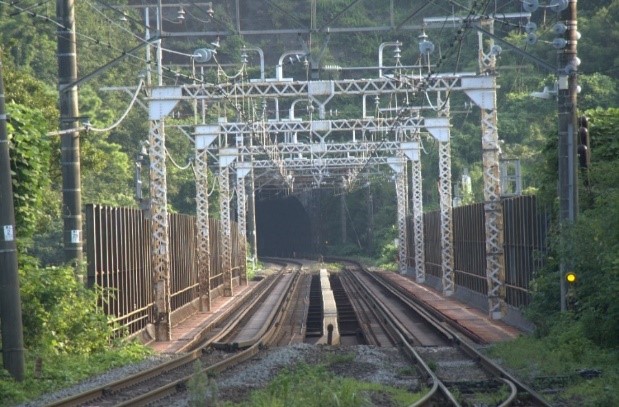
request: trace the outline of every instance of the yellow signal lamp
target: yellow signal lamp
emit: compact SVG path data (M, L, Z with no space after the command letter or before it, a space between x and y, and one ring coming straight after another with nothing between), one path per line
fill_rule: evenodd
M576 273L572 272L568 272L565 276L566 281L571 284L575 283L577 281L577 277Z

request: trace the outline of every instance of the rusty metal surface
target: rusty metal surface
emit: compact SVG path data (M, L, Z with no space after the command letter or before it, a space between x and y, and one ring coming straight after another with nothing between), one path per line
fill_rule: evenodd
M158 353L176 353L192 341L204 331L220 313L234 305L235 302L249 293L257 283L251 281L249 285L239 286L232 297L218 296L212 299L211 310L207 312L197 312L182 321L173 327L171 340L166 342L154 342L150 344L151 348Z
M530 298L529 286L533 276L545 263L544 256L547 249L547 238L549 219L547 211L540 207L534 196L521 196L502 200L503 210L505 269L506 304L516 308L529 304ZM453 208L453 231L454 265L456 286L462 287L482 295L488 295L488 286L486 272L486 243L484 205L480 203ZM439 211L424 213L424 247L426 273L440 279L442 275L440 243L440 226ZM414 234L410 233L408 243L410 254L415 246ZM413 220L408 217L408 229L413 230ZM409 264L414 265L413 259L409 259Z
M103 296L101 306L105 312L113 317L119 328L124 328L130 335L147 327L154 320L153 309L154 305L150 251L151 225L144 212L135 208L108 207L97 205L86 205L86 218L88 270L88 282L90 287L95 286L102 288ZM195 217L181 214L169 214L171 285L170 301L172 313L186 306L199 296L199 281L197 269L197 234ZM223 285L222 265L219 261L219 221L209 218L210 270L210 286L213 290ZM245 261L245 256L238 247L238 234L233 229L232 238L232 257L233 277L239 277L240 267Z
M445 318L455 322L469 332L483 343L491 343L513 339L520 335L521 331L508 325L503 322L491 319L484 313L452 298L446 298L436 291L432 289L414 282L410 278L392 273L382 273L386 278L405 289L410 296L422 302L442 314Z

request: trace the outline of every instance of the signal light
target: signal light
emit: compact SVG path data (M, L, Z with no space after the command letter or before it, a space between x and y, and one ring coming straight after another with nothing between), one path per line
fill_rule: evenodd
M567 274L566 272L565 278L568 283L573 284L577 281L577 278L576 273L572 272L568 272Z
M590 140L588 128L588 119L585 115L578 118L579 131L578 129L578 142L577 151L579 160L579 164L581 168L589 168L590 164L590 147L589 149Z

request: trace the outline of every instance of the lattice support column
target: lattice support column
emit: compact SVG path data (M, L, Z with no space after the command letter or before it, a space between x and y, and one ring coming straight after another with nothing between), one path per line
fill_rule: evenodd
M206 312L211 310L210 281L210 244L208 188L208 154L206 149L198 150L196 145L196 155L195 166L196 178L197 244L197 257L199 288L200 299L199 308L201 312Z
M209 154L208 149L217 138L220 128L216 125L198 125L195 129L195 145L196 201L197 223L197 263L200 301L199 308L201 312L206 312L211 310L211 272L210 265L211 261L210 242L209 205L208 196L208 160Z
M171 337L171 327L170 314L171 310L170 299L170 265L169 242L169 227L167 205L166 158L164 124L163 120L151 120L149 134L150 186L151 243L151 259L153 275L154 318L156 341L169 341Z
M395 158L388 160L390 161L390 165L395 174L395 185L397 201L397 216L398 238L398 266L400 274L405 274L407 271L407 239L406 230L407 200L407 179L406 162L401 158Z
M343 188L340 198L340 209L341 243L345 244L347 241L347 228L346 205L346 194Z
M441 247L442 261L442 278L443 294L447 296L452 295L455 290L453 244L453 237L452 232L453 228L452 215L451 184L451 163L449 117L439 117L435 118L425 118L424 125L428 131L439 143L439 184L440 206ZM445 103L446 109L441 114L448 114L448 102Z
M231 252L232 254L231 239L230 201L229 167L220 165L219 184L220 222L221 220L220 233L220 241L221 261L223 272L223 276L224 296L229 297L233 295L232 287Z
M247 200L245 182L246 176L250 170L248 163L240 162L237 165L236 177L237 181L236 185L237 205L237 221L239 240L239 247L245 261L247 245ZM241 275L241 284L247 284L247 277L246 260L241 266L243 269Z
M482 152L486 246L486 275L488 291L489 316L495 320L504 317L506 296L505 281L504 237L503 224L503 209L501 199L500 170L499 166L500 150L498 132L498 119L496 107L496 54L492 38L488 41L484 41L483 33L478 32L479 68L484 75L475 79L471 82L462 82L464 88L476 86L476 89L465 92L481 110ZM493 32L493 19L479 21L489 32ZM490 52L485 52L484 47L487 43Z
M453 223L452 219L451 172L451 160L450 141L439 142L439 178L440 212L441 242L442 264L442 282L443 294L449 296L453 294L455 290L454 265L453 254L453 235L452 231Z
M416 146L416 156L411 161L411 175L412 211L415 258L415 266L416 282L423 283L426 277L425 270L424 232L423 202L422 187L422 182L421 163L419 155L420 136L419 133L414 133L412 139Z
M374 210L373 195L370 181L371 180L367 179L366 197L367 201L366 203L367 205L366 210L367 208L367 249L370 254L374 248Z
M167 208L166 154L165 143L164 119L174 108L182 96L182 90L178 88L157 87L150 90L149 115L149 156L150 164L149 179L151 230L151 253L154 311L155 337L156 341L167 341L171 339L170 267L169 238L169 224Z
M249 221L250 225L249 227L251 251L252 262L255 268L256 263L258 259L257 248L257 242L256 219L256 205L254 174L253 166L250 171L249 178L249 184L250 191L248 195L249 199L248 205Z
M485 229L486 237L486 275L488 287L488 295L489 313L492 319L499 319L503 317L505 310L505 270L503 220L503 210L500 195L500 183L499 160L500 151L498 142L497 119L497 110L482 110L482 133L484 196Z
M232 281L232 243L231 228L230 205L231 200L230 181L230 166L236 159L238 155L238 149L234 148L220 148L219 153L219 192L220 214L221 227L220 228L220 247L221 261L223 272L223 278L224 296L233 296Z

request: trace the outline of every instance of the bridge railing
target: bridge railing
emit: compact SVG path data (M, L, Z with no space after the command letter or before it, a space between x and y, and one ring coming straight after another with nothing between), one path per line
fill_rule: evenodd
M150 221L140 209L134 208L101 206L91 204L86 206L86 225L87 271L88 283L90 287L96 286L102 290L101 308L112 317L118 328L133 334L145 328L153 319L153 301L152 270L150 252ZM196 220L194 216L179 214L169 214L170 269L171 311L177 311L199 298L199 284L197 264ZM209 219L210 245L210 278L212 290L223 285L223 272L219 255L219 220ZM233 277L239 277L244 265L245 257L238 249L238 234L233 226L232 240L233 244L232 257Z
M506 301L510 305L517 308L528 304L530 300L529 286L534 273L544 265L544 257L547 247L546 237L548 232L549 222L548 212L540 208L534 196L520 196L503 200L503 209ZM453 209L453 238L454 268L456 285L485 296L487 292L485 243L485 220L483 203L458 207ZM442 273L441 262L440 211L432 211L424 214L424 246L426 274L435 277L440 281ZM414 266L414 236L408 232L409 246L409 265ZM408 218L408 230L412 231L412 219Z

